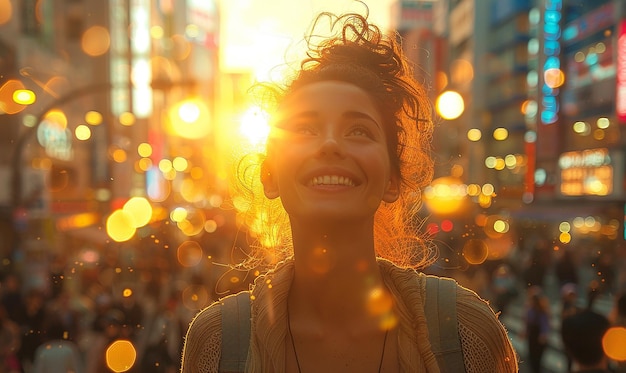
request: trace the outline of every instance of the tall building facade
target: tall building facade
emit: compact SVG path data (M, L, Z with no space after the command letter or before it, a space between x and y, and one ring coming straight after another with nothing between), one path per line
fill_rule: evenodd
M624 159L625 138L624 69L624 5L622 1L532 0L495 0L491 1L439 0L432 3L432 28L420 33L431 38L426 43L440 43L423 66L429 67L434 99L444 89L453 89L462 94L466 111L458 118L440 123L434 141L440 176L457 176L467 188L467 196L473 202L470 215L498 216L524 233L528 227L558 245L592 242L615 248L624 242L624 205L626 185ZM411 35L422 26L405 26L404 35ZM485 190L492 195L485 199Z
M180 192L192 177L212 191L211 150L212 111L215 99L215 81L217 74L217 46L218 14L216 1L178 0L161 2L116 0L102 2L89 0L47 1L8 2L0 24L0 139L2 151L0 157L0 203L2 214L2 254L9 264L16 255L24 263L32 261L23 254L33 248L48 254L33 257L65 256L86 248L116 246L105 230L106 217L132 197L150 198L156 205L192 204L201 198ZM16 101L16 92L34 96L34 102Z

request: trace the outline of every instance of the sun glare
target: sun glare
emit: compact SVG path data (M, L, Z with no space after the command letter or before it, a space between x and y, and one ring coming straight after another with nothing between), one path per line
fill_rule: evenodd
M248 109L242 116L240 126L240 133L253 145L257 145L264 144L270 131L268 114L258 107L255 106Z

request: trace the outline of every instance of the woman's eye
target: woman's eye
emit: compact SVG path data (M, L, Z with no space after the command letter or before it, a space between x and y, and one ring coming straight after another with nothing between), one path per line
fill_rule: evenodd
M371 138L373 138L372 132L367 128L362 126L356 126L352 128L351 128L349 132L349 135L354 136L363 136Z
M313 125L305 123L292 123L281 126L282 130L292 135L300 135L307 136L314 135L316 132L315 128Z
M297 126L291 131L293 132L302 135L313 135L315 134L315 130L310 126Z

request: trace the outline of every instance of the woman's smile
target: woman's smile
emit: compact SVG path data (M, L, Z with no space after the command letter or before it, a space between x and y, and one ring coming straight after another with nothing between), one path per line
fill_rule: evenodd
M287 100L276 126L278 135L271 139L266 165L272 176L264 184L267 196L280 196L284 207L291 216L311 217L315 215L372 217L380 201L385 200L385 194L392 174L385 133L380 114L371 97L362 89L352 84L338 81L323 81L304 86L293 93ZM267 194L269 189L273 194Z

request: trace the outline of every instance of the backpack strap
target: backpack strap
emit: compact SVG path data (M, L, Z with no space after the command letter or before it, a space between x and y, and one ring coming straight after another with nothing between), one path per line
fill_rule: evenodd
M433 352L437 360L441 372L465 372L465 368L459 334L456 307L456 291L457 286L456 282L452 279L433 276L426 276L426 282L425 313L431 346Z
M251 327L251 320L250 291L243 291L236 294L227 296L221 300L222 305L221 310L222 332L221 351L219 367L219 372L244 372L247 358L250 341Z

